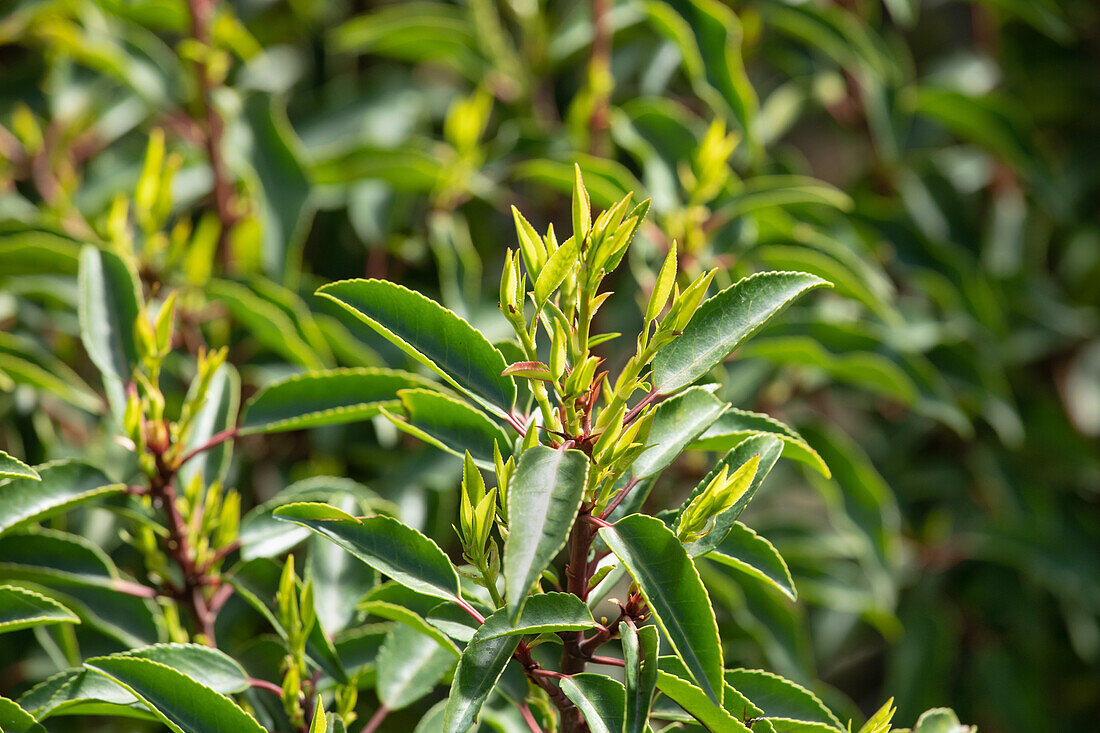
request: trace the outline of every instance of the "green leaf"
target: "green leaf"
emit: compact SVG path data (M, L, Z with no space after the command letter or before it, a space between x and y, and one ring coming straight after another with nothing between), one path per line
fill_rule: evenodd
M0 731L7 733L47 733L44 727L37 722L31 715L14 702L0 695Z
M657 674L656 687L666 696L675 702L710 731L719 731L733 733L750 733L748 728L702 690L687 679L687 671L676 657L663 656L658 660L659 670Z
M756 472L749 486L731 507L716 517L707 534L688 545L687 549L693 558L704 555L714 549L728 533L735 522L750 502L779 457L783 444L776 438L767 434L753 436L740 443L727 453L697 485L673 516L671 526L675 526L684 511L698 495L702 493L713 478L725 467L732 473L756 455L760 457Z
M537 275L534 287L534 291L536 306L541 307L548 300L555 290L576 267L579 249L579 241L573 236L560 246L548 259L545 265Z
M42 625L62 623L80 623L79 618L64 606L53 599L23 588L4 585L0 585L0 633Z
M715 420L707 430L687 447L699 450L728 451L747 438L757 434L772 434L783 442L782 455L810 466L827 478L831 477L830 469L818 453L791 427L765 414L747 411L731 407Z
M454 387L504 412L510 410L516 399L516 387L512 378L500 376L507 365L503 356L484 336L456 314L422 295L391 282L359 279L331 283L319 289L317 293L339 304L408 354L435 371Z
M461 458L468 450L479 466L488 469L493 467L494 444L498 445L502 455L511 450L511 442L504 430L484 413L462 400L433 391L422 389L404 389L397 393L408 420L402 420L384 408L383 412L400 429Z
M37 481L41 480L40 474L31 467L0 449L0 477L6 477L25 478Z
M654 618L695 681L711 700L720 704L722 697L722 651L717 624L709 598L694 564L672 531L657 518L636 514L628 516L609 527L600 528L599 534L635 579L653 614Z
M73 460L64 460L44 464L38 468L39 478L16 478L0 481L0 535L16 527L40 520L68 510L81 504L120 492L126 487L120 484L112 484L102 472L86 464Z
M258 295L246 286L239 283L225 280L212 280L205 286L209 297L222 303L255 340L291 363L310 369L322 369L325 365L312 348L303 340L290 316L276 304Z
M619 624L619 633L623 649L625 682L625 713L623 733L644 733L649 717L658 672L659 636L657 626L648 625L636 630L631 624L624 621Z
M623 684L605 675L589 673L581 673L564 678L561 682L561 689L566 695L582 712L592 733L623 733L626 694Z
M728 406L713 396L709 387L693 387L657 406L647 440L648 446L634 462L630 469L634 478L643 479L657 474L673 462L687 445L704 433L713 422L721 416Z
M367 614L389 620L396 621L412 628L422 634L431 638L441 647L445 649L457 658L462 654L459 648L446 634L413 611L403 606L383 601L368 600L358 604L357 608Z
M653 362L654 390L666 395L686 387L710 370L799 296L810 290L829 285L825 280L804 273L766 272L747 277L702 303L690 320L681 335L659 351Z
M429 381L408 372L379 368L347 368L309 372L291 376L266 385L246 403L240 426L241 434L278 432L364 420L378 414L381 407L395 407L400 404L397 397L398 390L419 386L432 387Z
M37 390L48 392L78 408L93 413L103 412L104 403L101 397L64 361L32 341L10 333L0 333L0 376L6 375L16 384L26 384Z
M797 600L797 592L786 562L771 543L740 522L735 522L729 534L716 548L707 555L708 559L730 566L751 574L771 584L792 600Z
M479 640L488 641L499 637L521 635L585 630L596 626L587 605L576 596L568 593L549 592L531 596L524 605L517 622L511 622L506 615L495 613L488 617L477 633Z
M204 402L192 419L185 443L184 452L189 451L204 445L216 434L231 427L236 419L240 400L240 379L235 368L224 362L212 375ZM201 472L205 486L225 478L231 456L231 441L226 441L193 457L181 466L177 474L177 485L185 487L189 485L194 476ZM189 391L188 400L194 392ZM197 379L191 386L197 386Z
M518 619L530 588L565 544L580 506L588 474L588 459L582 452L575 450L561 451L538 445L522 454L508 488L508 519L509 533L505 542L503 567L509 616L513 620Z
M311 503L296 503L275 509L274 516L306 527L337 544L383 574L419 593L448 600L460 597L458 576L449 559L435 543L416 530L388 517L383 516L369 517L361 520L320 518L319 512L331 511L333 517L344 513L328 505Z
M82 342L91 360L101 373L109 401L116 416L120 416L125 406L125 385L131 381L132 372L139 359L135 338L135 324L140 312L140 298L135 277L125 262L112 252L100 250L90 244L81 249L79 277L79 317Z
M933 708L922 713L912 733L975 733L975 727L961 724L953 710L945 708Z
M433 639L404 624L398 624L390 631L380 650L376 661L378 678L377 693L380 701L392 710L403 708L425 696L438 684L453 662L451 651L441 646Z
M746 697L770 719L776 719L776 730L786 730L782 723L787 721L800 723L798 731L821 730L845 730L839 721L824 705L816 695L797 684L775 674L761 670L734 669L725 672L725 681Z
M833 207L843 211L850 210L853 202L847 194L826 182L808 176L786 175L764 175L754 177L746 182L743 188L734 195L731 200L716 210L713 215L724 221L729 221L746 214L771 207L804 204L819 204Z
M225 731L265 733L255 719L222 694L184 673L153 660L134 657L94 657L85 662L85 667L99 672L124 687L150 708L175 733L212 733L216 731Z
M519 636L499 635L489 639L483 638L482 633L487 626L490 630L508 626L508 609L500 609L486 619L485 623L473 636L463 652L455 672L443 719L443 733L465 733L474 723L482 706L499 679L520 641Z
M157 640L159 633L151 608L152 590L129 582L130 589L143 591L149 598L119 592L119 588L128 582L122 579L110 558L91 542L78 536L38 528L33 534L11 533L0 537L0 575L22 586L33 585L30 589L58 601L77 614L83 622L130 646L141 646Z

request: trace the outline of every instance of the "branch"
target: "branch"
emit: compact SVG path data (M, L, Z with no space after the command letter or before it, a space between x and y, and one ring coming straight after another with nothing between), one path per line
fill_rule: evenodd
M176 464L176 470L192 458L225 442L236 438L239 434L239 429L236 425L215 434L205 443L192 449L179 458Z

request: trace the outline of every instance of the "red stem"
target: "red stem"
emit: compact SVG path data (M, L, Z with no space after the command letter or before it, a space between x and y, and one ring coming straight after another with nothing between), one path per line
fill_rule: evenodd
M372 716L360 733L374 733L388 715L391 710L383 704L382 704Z

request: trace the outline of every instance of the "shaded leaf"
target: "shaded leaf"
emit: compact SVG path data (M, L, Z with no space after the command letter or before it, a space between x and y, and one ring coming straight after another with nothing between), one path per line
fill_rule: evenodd
M520 641L519 636L500 635L490 639L482 638L482 630L488 626L490 630L508 626L508 609L500 609L487 618L484 624L473 636L463 652L455 672L443 719L443 733L465 733L475 721L482 706L503 672Z
M712 423L722 415L728 406L716 398L707 387L694 387L658 405L653 420L646 442L648 446L634 462L630 470L634 478L642 479L657 474L673 462L687 445L704 433Z
M817 730L845 730L837 718L827 709L818 697L801 686L778 675L761 670L736 669L725 672L726 682L746 697L770 719L775 719L776 731L787 730L783 723L789 721L807 724L817 724ZM811 730L806 725L797 730Z
M44 464L38 468L39 478L16 478L0 481L0 535L18 526L43 519L68 510L81 504L120 492L126 487L120 484L114 484L99 470L79 461L64 460Z
M135 277L125 262L116 254L88 245L81 249L79 279L79 315L82 342L89 356L102 375L109 401L116 416L121 416L125 403L124 387L130 381L133 369L139 359L134 333L141 302Z
M799 461L815 469L828 479L831 475L830 470L818 453L793 428L765 414L747 411L730 407L712 425L688 447L692 449L720 451L731 449L752 435L763 433L775 435L783 442L782 455Z
M711 731L729 731L733 733L748 733L749 729L722 706L689 680L687 671L676 657L662 656L658 661L659 667L656 683L658 689Z
M561 689L582 712L592 733L623 733L626 694L623 684L605 675L589 673L581 673L564 678L561 682Z
M659 636L657 626L648 625L636 630L631 624L624 621L619 624L619 632L623 650L625 683L625 711L623 733L644 733L648 721L655 689L658 670Z
M26 589L0 584L0 633L36 626L61 623L80 623L79 618L57 601Z
M462 400L433 391L422 389L402 389L398 395L407 420L400 420L387 409L382 410L398 428L459 457L468 450L480 467L491 469L493 465L494 444L498 445L502 455L510 450L511 443L506 432L484 413Z
M779 553L771 543L740 522L735 522L729 534L716 548L707 555L708 559L742 570L770 583L793 601L797 599L797 591L786 563Z
M377 693L380 701L389 708L395 710L408 706L428 694L440 681L454 660L451 651L439 645L435 640L404 624L398 624L389 632L378 654L376 663L378 676Z

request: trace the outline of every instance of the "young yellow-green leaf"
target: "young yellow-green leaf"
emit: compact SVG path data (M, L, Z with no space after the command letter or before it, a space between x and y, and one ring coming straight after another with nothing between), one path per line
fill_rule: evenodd
M508 609L502 608L490 615L469 641L458 663L443 717L443 733L466 733L474 723L486 699L492 691L520 642L520 636L501 633L503 629L514 628L509 621Z
M713 396L707 387L693 387L657 406L646 442L648 446L635 460L630 470L634 478L642 479L655 475L671 464L681 453L686 446L706 431L711 424L722 415L728 406Z
M254 718L228 698L190 676L159 662L135 657L93 657L84 663L87 668L101 673L128 690L151 709L174 733L211 733L218 731L241 733L265 733Z
M0 585L0 633L42 625L65 623L80 623L80 619L63 605L52 599L24 588L5 585Z
M434 391L423 389L403 389L398 392L401 407L404 411L407 420L401 420L390 409L383 409L383 413L400 429L462 458L467 450L478 466L485 469L493 468L494 443L502 453L510 451L511 442L506 432L482 411L462 400Z
M382 516L370 517L361 520L320 517L319 511L331 510L334 516L344 513L333 507L321 504L299 503L279 507L272 513L275 517L302 525L337 544L383 574L419 593L448 600L459 598L459 581L457 573L448 558L434 542L416 530L389 517Z
M623 733L626 694L623 684L605 675L589 673L581 673L564 678L561 682L561 689L566 695L582 712L592 733Z
M276 432L364 420L378 414L381 407L395 407L399 404L397 390L412 387L432 387L431 382L411 373L381 368L347 368L307 372L282 379L264 386L246 403L240 427L241 434Z
M764 272L747 277L702 303L688 322L681 335L659 351L653 362L654 389L661 394L669 394L689 385L712 369L742 343L799 296L810 290L829 285L825 280L809 274L785 272Z
M0 731L7 733L47 733L44 727L16 703L0 695Z
M328 726L327 721L328 716L326 714L324 708L321 704L317 704L314 714L314 718L309 727L308 733L327 733Z
M783 441L783 455L812 467L827 478L831 477L830 469L818 453L795 431L787 425L765 414L747 411L731 407L715 420L707 430L689 445L689 449L717 451L728 451L748 437L756 434L765 433L774 435Z
M574 163L574 182L572 204L573 240L580 243L587 237L591 226L591 207L589 195L584 185L579 164Z
M725 672L725 681L749 700L770 719L776 719L776 729L782 729L782 722L787 721L799 724L799 731L820 730L824 732L830 730L844 730L838 719L830 712L816 695L799 685L773 673L761 670L734 669Z
M538 272L534 287L534 291L536 307L541 307L572 271L576 268L579 246L577 238L573 237L568 240L549 257L544 267Z
M977 729L972 726L961 724L956 714L949 708L932 708L921 714L912 733L976 733Z
M37 481L42 480L38 472L26 464L5 452L0 449L0 478L25 478Z
M713 702L720 704L722 699L722 651L717 624L709 597L694 564L674 533L657 518L635 514L599 530L599 535L620 560L637 583L656 621L697 684Z
M185 443L185 452L204 445L216 434L231 427L236 419L240 400L240 380L235 368L227 363L222 363L211 377L204 402L192 418ZM195 475L202 473L205 486L224 479L231 456L231 441L226 441L195 456L182 465L177 474L177 486L188 486ZM188 398L192 397L197 380L189 391Z
M735 522L726 538L712 551L708 554L707 558L755 576L769 583L793 600L797 600L797 592L786 562L771 543L740 522Z
M649 717L658 672L659 640L658 628L651 624L636 630L631 624L624 621L619 624L619 633L623 650L626 699L623 733L644 733Z
M391 282L359 279L331 283L319 289L317 293L339 304L408 354L435 371L454 387L502 411L510 410L516 399L516 387L512 378L500 375L507 365L503 356L486 337L453 312L420 294Z
M657 318L667 302L674 286L677 269L677 253L676 246L674 242L657 276L647 307L644 324L647 328L652 321Z
M655 687L711 731L721 731L725 733L750 733L749 729L738 719L689 680L687 671L677 657L663 656L658 660L659 668Z
M513 621L518 619L530 588L565 544L580 505L588 473L588 459L582 452L575 450L556 450L539 445L524 452L509 483L508 501L509 513L508 522L509 534L505 542L503 567L509 616Z
M404 708L430 693L443 677L454 662L454 657L449 650L441 646L433 639L404 624L398 624L388 634L378 654L376 662L378 684L377 693L380 701L392 710Z
M495 613L486 620L478 632L479 639L486 641L503 636L510 636L584 630L596 626L587 605L576 596L568 593L549 592L531 596L526 602L517 621L513 623L504 615Z
M91 360L101 373L111 406L116 415L121 415L125 402L124 386L131 381L133 369L139 358L135 337L135 324L140 312L140 299L135 277L125 262L116 254L87 245L81 249L79 276L79 317L82 342Z
M120 484L112 484L102 472L86 464L72 460L64 460L44 464L38 468L39 478L13 478L0 481L0 535L23 524L43 519L87 502L122 491L125 487Z
M676 526L680 517L684 511L718 474L724 468L732 472L757 455L759 459L756 472L749 486L731 507L715 517L708 533L688 545L687 550L692 557L704 555L714 549L726 536L735 522L747 506L778 459L782 449L782 443L773 435L763 434L750 437L733 448L698 484L676 513L672 526Z
M412 628L418 632L433 639L438 645L448 651L456 658L460 656L461 652L455 643L446 634L413 611L398 604L375 600L368 600L358 604L357 608L370 615L389 620L396 621Z
M514 205L512 211L516 229L519 246L530 278L534 278L543 268L547 260L547 253L545 244L534 228Z

